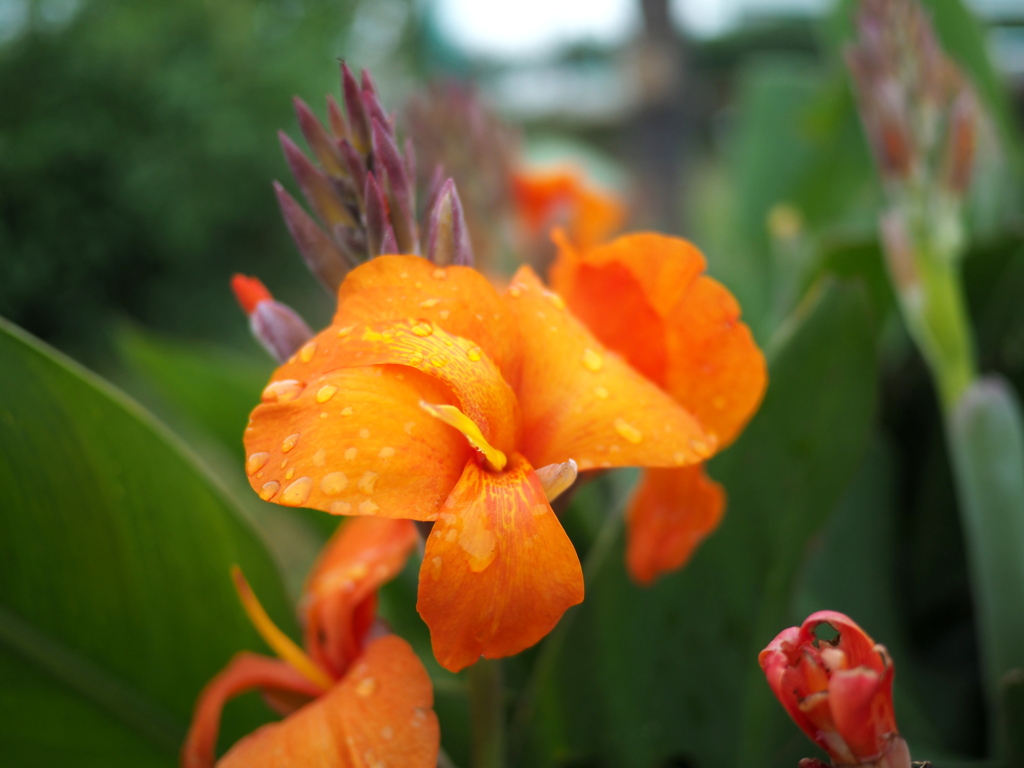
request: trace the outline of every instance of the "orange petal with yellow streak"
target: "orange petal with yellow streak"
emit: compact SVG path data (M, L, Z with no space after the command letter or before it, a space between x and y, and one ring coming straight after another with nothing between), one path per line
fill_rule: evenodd
M488 472L473 461L466 463L465 472L446 503L427 540L419 584L418 610L430 629L435 658L446 668L456 672L483 657L494 658L512 655L536 643L552 629L567 608L583 600L583 579L579 560L572 545L550 507L535 472L521 455L513 454L503 472Z
M356 517L343 522L325 547L306 584L301 604L305 630L305 645L312 658L336 678L341 676L360 652L375 618L377 590L401 571L418 539L416 528L412 521L367 517Z
M341 329L354 324L368 324L413 318L428 321L445 329L450 334L472 340L499 366L506 381L514 387L518 377L518 342L516 329L504 308L495 289L482 274L469 267L455 266L440 267L420 257L404 255L385 255L371 260L351 271L339 289L338 306L333 325Z
M285 662L249 653L240 653L205 686L197 701L189 731L182 749L181 758L182 768L210 768L214 765L217 740L222 710L228 700L255 688L315 698L322 693L320 689Z
M440 739L437 719L432 709L433 697L430 680L422 664L405 641L395 636L386 636L372 642L348 674L328 692L280 722L263 727L237 743L218 763L218 768L304 768L309 765L324 768L366 768L379 765L409 768L436 768Z
M521 411L521 450L535 467L575 460L581 471L597 467L638 466L681 466L705 460L717 446L694 418L654 384L635 371L621 357L605 348L565 307L564 300L544 287L529 267L519 269L505 296L519 327L523 346L523 369L517 394Z
M250 484L265 500L289 506L307 507L344 515L368 515L431 521L454 486L471 451L463 435L421 410L420 401L452 403L452 394L442 383L411 368L400 366L368 366L321 373L311 369L306 380L280 379L281 368L264 391L264 402L255 409L244 436Z
M479 428L488 442L501 450L512 450L516 437L517 420L515 395L498 368L476 342L449 334L438 325L427 321L405 320L368 325L358 324L346 327L342 336L334 326L321 333L306 347L308 362L304 360L302 350L275 373L275 378L303 380L313 369L322 372L358 366L388 364L407 366L443 383L453 392L460 408Z
M632 579L643 586L649 585L662 575L681 568L688 560L698 544L718 526L725 508L725 493L721 486L708 478L702 464L682 468L645 470L627 513L627 541L626 564Z

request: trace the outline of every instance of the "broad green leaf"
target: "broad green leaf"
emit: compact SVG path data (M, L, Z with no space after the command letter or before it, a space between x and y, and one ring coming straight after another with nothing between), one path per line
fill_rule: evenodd
M967 390L953 411L948 430L969 560L986 689L993 709L998 706L1001 678L1012 670L1024 670L1024 539L1024 425L1019 404L1011 388L1000 378L993 376L978 380Z
M821 526L856 472L868 439L875 400L875 338L865 293L857 284L832 281L819 286L770 351L770 385L763 406L735 445L711 463L710 471L729 491L729 508L721 528L704 543L689 566L647 590L634 586L625 575L620 538L596 576L587 580L588 599L575 612L565 642L538 689L536 722L519 765L606 765L643 767L685 764L697 767L775 765L774 756L758 750L781 707L774 701L757 665L757 654L777 632L793 623L789 597L810 538ZM803 738L793 725L782 723L795 742ZM752 739L752 749L740 756L745 734Z
M296 626L271 557L228 500L221 487L165 428L109 386L7 323L0 323L0 522L0 720L0 754L5 764L21 766L84 765L173 765L199 689L239 650L265 650L243 614L229 579L229 566L238 562L274 619L290 631ZM227 738L235 738L266 719L266 709L254 700L230 707Z

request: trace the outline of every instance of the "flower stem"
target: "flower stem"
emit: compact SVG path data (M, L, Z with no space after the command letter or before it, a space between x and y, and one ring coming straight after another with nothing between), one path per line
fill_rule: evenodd
M503 679L501 660L481 659L469 669L469 692L473 726L472 745L472 768L505 768L505 721Z

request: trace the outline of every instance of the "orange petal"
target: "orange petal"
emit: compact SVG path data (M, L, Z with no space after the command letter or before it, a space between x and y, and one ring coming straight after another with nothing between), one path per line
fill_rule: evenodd
M280 722L262 728L237 743L218 764L218 768L303 768L314 765L323 768L368 768L376 765L399 766L406 768L435 768L440 738L430 681L424 668L407 643L396 636L387 636L374 641L345 678L325 694Z
M577 172L568 169L543 172L519 172L513 175L513 193L519 213L528 232L534 236L546 226L561 222L568 226L574 243L587 247L600 243L620 227L625 217L624 207L616 197L585 185Z
M701 277L693 283L667 319L669 362L666 385L668 392L698 417L703 426L724 444L731 442L757 409L764 394L767 382L766 363L747 326L739 320L740 308L728 290L711 278Z
M344 521L325 548L313 570L304 590L302 609L305 620L305 644L313 659L332 673L336 678L341 676L360 652L375 616L377 590L401 571L418 539L416 528L411 521L364 517Z
M681 239L648 233L623 236L604 246L580 253L561 236L559 256L551 270L552 286L562 294L571 309L604 344L621 354L633 367L661 386L694 415L723 444L731 441L756 409L766 386L765 362L746 325L739 320L740 308L726 288L703 274L705 259L693 245Z
M449 334L438 325L427 321L405 320L367 325L355 324L340 330L333 326L320 334L305 348L308 361L304 361L302 350L275 373L275 378L305 380L313 370L323 372L352 367L385 364L408 366L442 382L454 393L462 411L479 427L488 442L503 450L510 450L515 442L517 422L515 395L498 368L476 342Z
M323 373L311 368L306 380L276 378L264 391L264 403L256 408L244 437L249 481L263 499L290 506L310 507L337 514L366 515L431 521L457 481L471 450L461 434L421 410L420 401L452 402L450 391L436 380L410 368L398 366L352 368Z
M520 331L523 348L522 375L517 393L521 412L522 451L535 467L575 460L581 470L618 466L680 466L705 460L716 447L713 437L707 435L695 419L658 387L632 369L617 355L610 352L568 311L559 295L547 291L529 267L519 269L506 295Z
M209 768L214 765L216 746L222 709L228 700L247 691L257 688L288 692L314 698L323 692L285 662L249 653L240 653L229 662L228 666L212 679L202 691L197 701L192 722L181 753L182 768Z
M719 525L725 506L725 494L721 486L708 478L701 464L677 469L649 469L643 474L640 485L634 494L627 514L628 532L626 563L632 578L641 585L649 585L661 576L683 566L699 543Z
M515 654L541 640L554 626L566 609L583 600L583 576L576 552L546 500L544 491L532 468L520 454L513 454L504 472L487 472L474 461L467 462L462 478L449 497L427 541L420 579L417 609L430 628L435 657L446 668L455 672L475 662L482 655L491 659Z
M471 268L459 266L440 267L422 258L413 256L388 255L372 259L349 273L339 290L338 307L333 324L341 329L356 324L372 324L392 320L422 319L442 327L450 334L474 341L499 366L506 381L514 387L518 377L517 332L496 291L483 275Z

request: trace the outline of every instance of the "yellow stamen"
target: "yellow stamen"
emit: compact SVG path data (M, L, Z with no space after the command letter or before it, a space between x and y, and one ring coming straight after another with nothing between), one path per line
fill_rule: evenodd
M242 605L250 620L259 634L281 659L290 664L295 670L325 691L333 685L333 681L322 668L318 665L282 631L277 627L259 602L238 566L234 565L231 570L233 580Z
M558 464L553 464L537 469L536 473L544 489L548 502L552 502L575 482L578 472L577 464L572 458L566 462Z
M487 468L497 472L503 470L507 463L507 459L504 453L489 444L476 424L456 407L451 405L439 405L431 404L421 401L420 406L429 414L460 431L466 438L470 445L481 453L484 457Z

